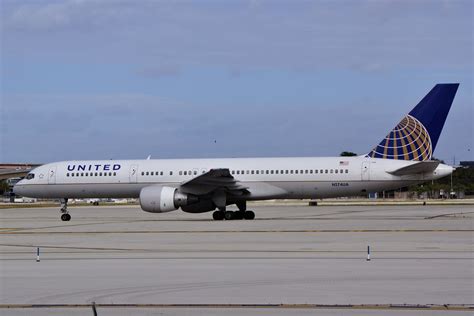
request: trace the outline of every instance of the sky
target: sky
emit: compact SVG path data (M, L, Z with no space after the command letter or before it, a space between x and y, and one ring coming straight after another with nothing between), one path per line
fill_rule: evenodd
M56 1L18 1L2 0L0 10L0 162L19 162L42 163L65 160L96 159L143 159L150 155L155 158L306 156L336 156L347 150L361 154L368 153L421 99L436 83L457 82L461 84L433 156L450 163L474 159L473 50L473 2L469 0L369 1L112 1L78 0Z

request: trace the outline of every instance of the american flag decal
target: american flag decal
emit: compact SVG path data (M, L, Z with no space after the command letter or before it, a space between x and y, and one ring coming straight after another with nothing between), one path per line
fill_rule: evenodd
M347 161L340 161L339 164L341 166L345 166L349 165L349 162Z

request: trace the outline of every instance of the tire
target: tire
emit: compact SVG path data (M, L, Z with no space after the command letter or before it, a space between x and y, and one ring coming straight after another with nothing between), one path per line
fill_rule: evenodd
M240 211L236 211L234 214L234 219L239 220L240 220L244 219L245 213L246 212Z
M224 218L227 220L233 220L235 218L234 213L235 212L230 211L226 211L224 215Z
M253 220L255 217L255 213L252 211L246 211L244 214L244 218L247 220Z
M213 219L215 220L219 220L219 221L224 219L224 212L220 211L216 211L214 212L213 213Z
M71 215L69 214L62 214L61 216L61 220L64 221L70 221L71 217Z

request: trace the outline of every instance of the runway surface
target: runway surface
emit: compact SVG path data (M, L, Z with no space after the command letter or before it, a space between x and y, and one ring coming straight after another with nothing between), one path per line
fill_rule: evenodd
M211 213L187 214L180 211L162 214L147 214L135 206L95 207L71 207L72 221L60 222L58 208L0 209L0 315L42 315L59 314L82 315L91 308L72 305L96 302L101 315L151 315L158 312L169 315L207 314L253 315L257 313L297 314L360 315L380 314L441 315L457 308L456 315L471 314L474 303L474 207L466 205L446 206L336 206L330 207L286 206L261 206L252 207L258 217L252 221L211 221ZM120 308L100 304L145 304ZM60 304L54 307L30 308L41 304ZM147 304L181 304L177 306L145 306ZM36 247L40 247L40 262L36 262ZM367 261L367 246L371 247L371 260ZM292 306L273 306L276 304L297 304ZM343 310L332 305L348 305ZM257 305L240 307L241 303ZM213 304L233 304L227 307ZM203 304L197 307L186 304ZM437 308L445 305L445 311Z

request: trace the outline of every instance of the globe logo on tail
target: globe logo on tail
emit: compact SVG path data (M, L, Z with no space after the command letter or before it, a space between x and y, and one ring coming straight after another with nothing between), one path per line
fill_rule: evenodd
M401 121L371 152L367 154L367 157L376 158L403 160L421 161L430 160L432 156L432 145L429 133L423 124L413 116L407 114Z

